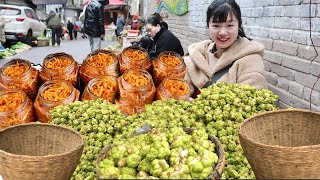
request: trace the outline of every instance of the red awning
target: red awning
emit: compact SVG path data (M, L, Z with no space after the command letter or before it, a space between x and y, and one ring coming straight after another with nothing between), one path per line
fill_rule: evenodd
M121 5L125 5L125 3L126 5L125 0L109 0L109 6L114 6Z

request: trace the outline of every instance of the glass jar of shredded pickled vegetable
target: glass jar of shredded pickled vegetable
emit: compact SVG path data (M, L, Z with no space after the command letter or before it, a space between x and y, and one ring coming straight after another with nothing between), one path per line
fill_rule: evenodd
M149 104L153 101L156 89L155 87L151 76L147 71L143 70L127 70L123 75L118 78L119 90L119 104L122 104L134 106L144 106L145 104Z
M102 98L114 104L116 96L118 92L118 88L117 79L115 76L99 76L89 81L89 82L84 91L82 95L81 100L94 100L100 98Z
M125 48L119 56L120 72L122 75L126 70L133 69L139 69L143 70L150 71L151 67L151 62L149 58L148 54L146 50L140 47L136 46L131 46L126 48Z
M113 52L106 50L97 50L89 54L80 67L80 68L79 72L81 81L81 85L83 88L87 85L90 80L96 77L105 75L108 76L113 76L118 77L118 60L116 56Z
M152 63L152 73L156 86L160 84L162 80L166 77L171 77L184 78L186 71L186 67L182 58L178 53L171 51L166 51L161 53L160 53L157 59L155 59Z
M68 104L79 100L79 91L75 89L71 83L67 81L61 80L49 80L51 81L46 81L39 89L38 94L34 103L35 112L37 117L38 121L45 123L49 121L51 117L50 113L48 112L51 110L55 107L59 105L66 105Z
M54 53L46 56L43 62L43 65L41 70L39 74L41 84L42 84L49 80L65 80L70 82L73 86L77 88L78 86L78 73L79 69L78 64L71 55L64 53Z
M138 114L143 112L145 108L144 109L144 105L137 105L137 106L130 104L127 103L129 102L118 101L120 100L115 100L115 104L117 105L119 110L124 114L129 116L130 115Z
M26 60L20 59L14 59L4 64L1 69L0 80L2 85L7 89L19 89L25 92L30 99L34 100L37 94L38 88L38 70L32 67L30 62Z
M156 95L155 99L158 100L166 99L170 98L177 99L189 100L190 96L190 85L188 81L178 78L172 77L168 77L164 79L157 88Z
M36 120L32 101L27 97L26 93L20 90L7 90L9 91L4 91L0 92L0 129L8 127L13 125L26 123L31 122L35 122Z

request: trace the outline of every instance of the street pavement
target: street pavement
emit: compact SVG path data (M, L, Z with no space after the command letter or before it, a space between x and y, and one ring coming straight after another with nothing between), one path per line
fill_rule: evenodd
M60 52L64 52L73 56L73 57L80 65L82 62L91 51L90 49L89 40L87 39L82 39L80 34L80 37L76 40L62 40L60 46L55 45L57 46L51 47L53 46L37 47L38 46L33 47L29 50L25 51L6 59L0 59L0 67L1 67L7 62L15 58L19 58L27 60L35 64L40 64L42 65L44 59L48 54ZM112 41L108 42L103 40L101 44L102 49L108 46L109 45L113 45L118 43L116 41Z

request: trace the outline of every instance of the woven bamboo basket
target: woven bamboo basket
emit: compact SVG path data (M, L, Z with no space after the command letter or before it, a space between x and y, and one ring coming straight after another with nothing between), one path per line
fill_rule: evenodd
M70 180L71 177L78 163L83 150L84 142L80 134L70 129L56 125L35 123L30 123L14 126L0 130L0 173L4 180Z
M216 180L220 180L225 166L226 161L225 160L225 153L222 145L218 139L219 138L209 135L209 140L211 140L215 145L215 150L219 158L217 164L213 167L214 169L210 176L206 179ZM100 152L97 159L96 164L96 170L99 180L105 180L100 178L101 173L99 169L99 165L101 161L107 158L108 151L112 148L112 145L103 148Z
M281 110L264 113L249 118L242 123L239 130L239 138L245 154L255 174L257 179L299 179L303 178L310 179L320 179L320 113L299 109L292 109L290 110Z

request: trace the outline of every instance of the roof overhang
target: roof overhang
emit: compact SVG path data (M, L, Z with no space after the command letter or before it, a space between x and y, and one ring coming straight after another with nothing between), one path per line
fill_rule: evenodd
M59 4L66 5L66 4L68 0L32 0L35 5L46 5L55 4Z

